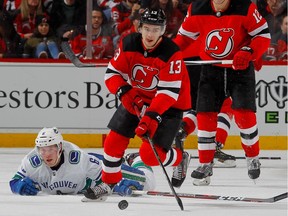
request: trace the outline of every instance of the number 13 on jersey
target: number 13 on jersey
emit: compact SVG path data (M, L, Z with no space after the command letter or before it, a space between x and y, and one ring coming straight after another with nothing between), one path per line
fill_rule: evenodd
M171 61L170 63L170 67L169 74L179 74L181 71L182 66L181 68L182 61L181 60L177 60L175 61Z

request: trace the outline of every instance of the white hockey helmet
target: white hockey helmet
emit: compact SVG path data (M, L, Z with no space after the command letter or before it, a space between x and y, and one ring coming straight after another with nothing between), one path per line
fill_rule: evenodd
M59 148L59 145L63 142L63 138L61 134L56 127L51 127L53 128L44 128L39 132L35 141L36 147L42 147L54 145L56 144Z

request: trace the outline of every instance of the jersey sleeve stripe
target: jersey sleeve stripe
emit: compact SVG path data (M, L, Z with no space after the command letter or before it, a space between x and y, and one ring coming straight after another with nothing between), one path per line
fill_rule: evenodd
M166 87L170 88L168 87L176 88L180 88L181 86L181 81L159 81L158 85L159 87L168 88Z
M17 174L23 178L27 177L18 171Z
M267 23L264 23L263 25L250 32L249 31L249 35L253 37L257 36L261 36L266 38L270 38L270 36L268 27Z
M112 64L110 63L109 62L108 66L105 76L105 78L103 79L107 80L112 77L116 75L119 75L123 77L123 79L127 81L128 79L128 75L123 73L120 71L114 68Z
M168 91L166 87L165 89L158 89L156 95L157 96L159 94L163 94L167 95L175 100L177 100L179 95L179 94L169 90Z
M198 38L199 34L199 32L191 32L187 31L181 26L178 33L182 35L186 36L194 40L196 40Z

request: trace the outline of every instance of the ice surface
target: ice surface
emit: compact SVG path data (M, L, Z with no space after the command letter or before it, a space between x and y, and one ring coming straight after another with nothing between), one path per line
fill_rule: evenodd
M0 148L0 216L91 216L160 216L180 216L184 215L195 216L280 216L287 216L287 199L274 203L251 203L231 201L207 200L187 198L182 198L184 206L184 211L181 211L174 197L147 196L139 197L110 197L106 202L100 203L93 202L87 203L80 202L82 196L54 195L42 195L34 197L15 195L11 193L8 183L11 178L15 173L24 155L30 151L30 149L12 149ZM188 175L182 187L176 191L185 193L218 195L237 196L257 198L267 198L278 195L287 191L287 151L266 151L262 150L260 156L275 157L281 156L281 160L261 160L262 167L261 171L261 175L256 184L248 178L246 163L245 159L237 159L237 168L214 168L210 186L204 186L198 187L192 185L191 172L198 166L198 159L192 159L188 171ZM155 167L154 171L157 177L157 191L170 191L167 181L160 167ZM118 209L118 202L125 198L129 203L128 209L124 210ZM226 150L225 152L238 156L243 156L243 151L239 150ZM97 152L102 153L104 149L84 149L88 152ZM193 156L197 155L197 150L188 150ZM172 175L172 168L167 168L168 175ZM130 148L127 152L136 151Z

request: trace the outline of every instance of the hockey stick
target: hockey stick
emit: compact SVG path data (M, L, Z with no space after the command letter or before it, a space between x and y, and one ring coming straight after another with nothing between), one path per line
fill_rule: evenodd
M146 137L145 137L148 141L158 162L161 167L164 174L166 178L168 183L171 190L172 191L171 196L175 197L176 200L181 210L183 211L184 209L182 201L177 194L170 180L166 170L154 146L154 144L152 140L149 136L150 135L146 133ZM134 106L134 109L138 118L141 119L141 115L139 110L137 106Z
M92 67L103 66L107 66L107 63L100 64L86 63L81 62L79 58L75 55L68 42L68 41L63 40L61 43L61 47L66 56L73 64L75 66L79 68ZM232 64L233 60L209 60L205 61L199 60L197 61L184 61L186 65L199 65L216 64Z
M281 160L281 157L259 157L259 159L264 160L262 159L267 160ZM237 156L234 158L239 159L246 159L246 157ZM191 156L191 159L199 159L199 157L197 156Z
M261 203L273 203L287 198L287 192L273 197L267 198L251 198L247 197L231 196L214 195L202 194L179 193L178 194L179 197L184 198L204 199L213 200L232 201L252 202ZM139 195L159 196L169 197L173 197L174 195L169 192L151 191L138 191L134 190L133 189L132 194L136 196Z
M75 66L78 68L92 67L103 66L107 66L107 63L99 64L85 63L81 62L79 58L75 55L68 42L69 41L62 41L61 44L62 51L63 51L65 55L73 64Z
M233 62L233 60L197 60L195 61L184 61L186 65L204 65L219 64L230 64L230 66Z

